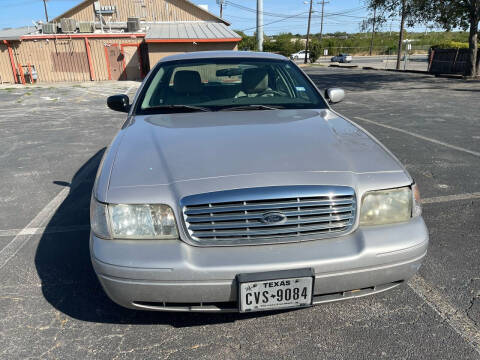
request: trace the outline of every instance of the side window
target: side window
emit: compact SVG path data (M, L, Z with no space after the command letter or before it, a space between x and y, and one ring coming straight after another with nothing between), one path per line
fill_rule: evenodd
M285 65L285 73L289 80L288 81L289 84L294 84L294 94L293 98L296 98L310 102L316 98L316 96L313 92L313 90L311 87L298 71L294 71L290 65Z
M141 107L143 109L160 104L161 94L162 90L164 90L165 86L161 86L165 73L165 68L161 67L155 76L147 90L143 101Z
M291 89L292 87L291 82L289 83L291 79L285 75L280 67L275 67L273 72L275 77L275 86L274 90L281 93L283 96L287 96L291 98L295 98L294 94Z

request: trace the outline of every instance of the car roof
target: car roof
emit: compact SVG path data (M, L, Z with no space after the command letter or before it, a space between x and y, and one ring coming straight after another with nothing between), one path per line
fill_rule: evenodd
M164 58L159 62L173 61L180 60L202 59L223 58L221 59L230 58L244 58L261 59L284 60L288 60L287 58L281 55L265 52L238 51L200 51L196 52L190 52L179 54L171 55Z

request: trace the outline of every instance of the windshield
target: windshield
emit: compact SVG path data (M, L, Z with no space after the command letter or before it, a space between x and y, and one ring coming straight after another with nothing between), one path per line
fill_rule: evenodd
M236 110L257 109L261 110L282 109L298 109L327 108L325 102L301 71L289 61L280 60L241 58L230 58L228 59L210 59L175 61L167 62L158 65L153 71L140 95L136 113L143 114L177 112Z

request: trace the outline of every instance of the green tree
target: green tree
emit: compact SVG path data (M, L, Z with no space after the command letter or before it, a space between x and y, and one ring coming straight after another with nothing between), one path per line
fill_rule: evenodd
M255 50L256 48L256 41L255 36L249 36L244 33L244 32L236 30L235 32L242 37L242 40L239 42L238 47L239 50Z
M298 37L295 41L294 46L294 53L299 52L299 51L304 49L305 47L304 41L303 43Z
M276 52L288 57L292 54L296 52L295 49L295 42L291 40L293 39L293 35L290 33L283 33L276 36L276 44L275 46Z
M322 49L321 43L316 39L312 39L309 45L309 58L311 63L315 63L321 55Z
M398 41L398 47L397 62L396 69L400 69L402 42L403 44L405 26L410 27L418 25L418 21L425 20L418 11L419 6L418 2L422 0L365 0L367 7L371 10L376 12L376 18L380 23L384 22L388 19L395 18L400 16L401 20Z
M478 39L480 16L480 0L416 0L419 11L426 20L435 22L439 24L446 30L451 30L459 27L465 30L469 29L469 60L465 75L468 76L478 76L480 71L479 67L478 48Z

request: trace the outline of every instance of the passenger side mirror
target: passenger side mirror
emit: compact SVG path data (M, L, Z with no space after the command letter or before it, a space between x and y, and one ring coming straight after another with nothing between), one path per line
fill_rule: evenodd
M109 97L108 96L107 103L108 107L113 110L116 111L124 112L128 113L130 109L129 98L127 95L114 95Z
M345 92L343 89L337 88L330 88L325 91L325 96L329 101L331 103L338 103L345 99Z

